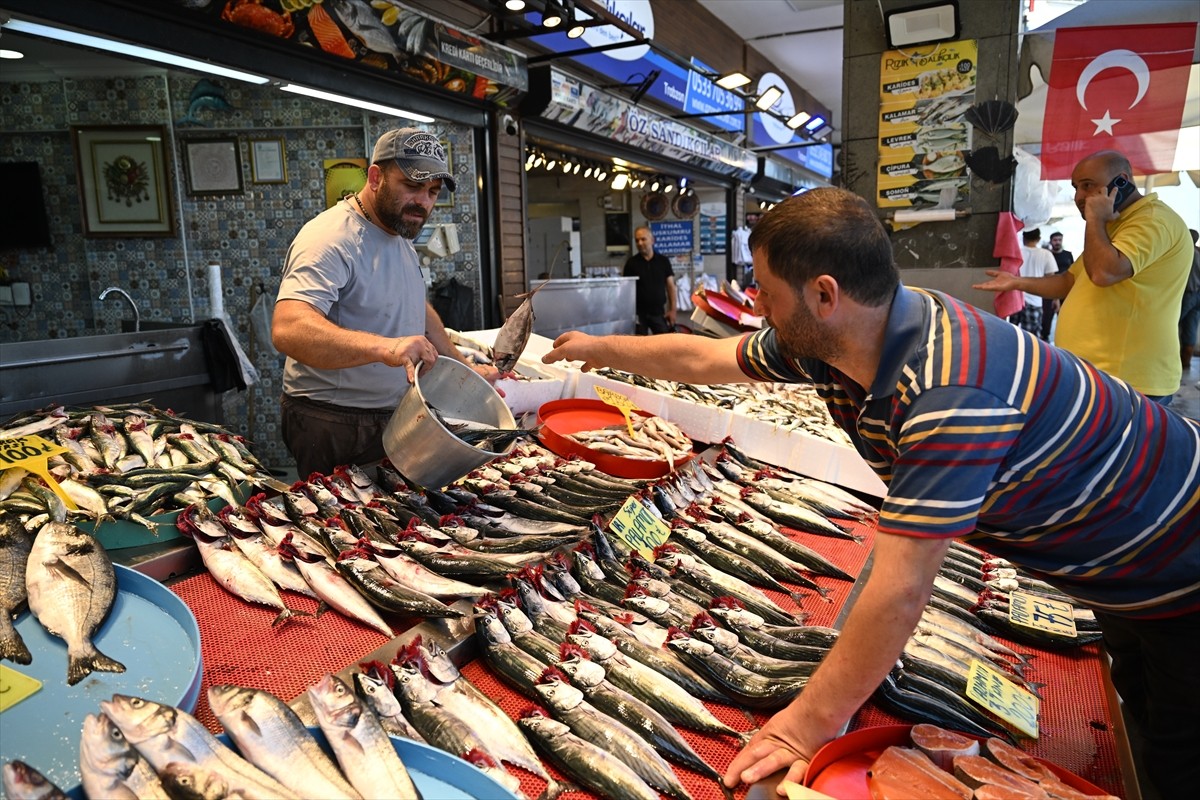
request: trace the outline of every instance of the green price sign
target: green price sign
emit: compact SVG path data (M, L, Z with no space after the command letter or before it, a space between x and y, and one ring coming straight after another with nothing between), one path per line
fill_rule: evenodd
M653 549L668 540L671 531L660 519L635 497L629 497L609 524L609 530L630 546L638 550L648 558L652 558Z
M1015 591L1010 594L1010 604L1009 615L1012 623L1049 632L1068 637L1076 637L1077 633L1073 615L1073 606L1068 603L1025 592Z
M966 693L969 698L1034 739L1038 738L1038 721L1039 699L1015 684L1001 673L978 660L971 660Z

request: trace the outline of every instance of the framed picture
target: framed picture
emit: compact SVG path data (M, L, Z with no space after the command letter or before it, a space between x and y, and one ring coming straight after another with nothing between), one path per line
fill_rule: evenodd
M164 126L72 126L71 131L75 152L84 236L91 237L167 237L175 235L175 222L164 145L166 139Z
M237 138L222 138L218 139L187 139L183 144L188 194L192 196L207 196L239 193L243 192L239 147Z
M344 159L324 159L322 165L324 176L325 198L325 207L330 208L342 199L357 192L366 185L368 166L367 160L362 158L346 158Z
M447 186L443 183L441 191L435 203L435 207L449 207L454 205L453 195L449 190ZM453 175L454 173L451 149L449 142L443 141L441 143L445 151L447 167L448 171Z
M282 184L287 183L287 176L285 142L282 138L250 140L249 145L251 160L251 178L254 183L263 184Z
M631 241L630 229L631 219L630 212L605 212L605 239L606 251L610 253L630 253Z

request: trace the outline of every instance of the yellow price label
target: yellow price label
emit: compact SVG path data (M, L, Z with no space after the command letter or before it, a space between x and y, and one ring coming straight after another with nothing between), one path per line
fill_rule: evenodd
M630 437L635 438L631 413L638 408L634 402L626 396L610 389L596 385L594 390L603 402L618 408L624 416Z
M1072 638L1078 636L1073 615L1074 607L1069 603L1026 592L1015 591L1010 594L1010 607L1009 612L1010 620L1016 624Z
M37 692L42 686L42 682L1 664L0 665L0 714Z
M47 464L48 457L59 453L66 452L67 448L34 435L28 435L0 440L0 470L11 468L21 468L40 476L46 483L64 502L67 508L74 510L78 508L74 502L59 485L50 473Z
M665 524L639 500L634 496L630 496L609 523L609 530L631 547L638 550L648 559L653 557L653 549L667 541L670 535L670 528Z
M978 660L972 659L965 695L988 711L998 716L1032 738L1038 738L1038 722L1039 702L1038 698L1015 684L1002 673Z

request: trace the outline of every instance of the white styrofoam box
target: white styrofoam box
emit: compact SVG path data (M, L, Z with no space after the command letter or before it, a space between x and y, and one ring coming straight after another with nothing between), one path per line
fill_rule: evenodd
M728 435L733 419L733 413L731 409L698 404L690 400L667 395L665 399L663 410L660 416L676 425L695 441L706 443L717 443Z
M690 316L691 321L699 328L708 332L719 338L729 338L737 336L741 333L736 328L714 318L706 313L700 308L695 308Z
M798 473L881 498L886 495L886 487L874 472L852 447L831 442L800 431L790 431L741 414L735 414L729 429L735 445L749 456L774 465L785 467Z
M583 399L599 400L593 387L600 386L630 398L638 408L656 416L662 416L667 396L659 392L642 387L610 379L592 372L580 372L574 391L570 396Z
M503 392L505 403L515 416L537 411L545 402L562 399L566 381L561 378L547 378L532 380L521 380L501 379L494 386Z

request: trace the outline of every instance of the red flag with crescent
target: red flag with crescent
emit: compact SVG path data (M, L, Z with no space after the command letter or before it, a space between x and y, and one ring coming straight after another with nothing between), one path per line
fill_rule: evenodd
M1183 23L1057 29L1043 124L1041 159L1043 180L1069 178L1076 163L1094 151L1110 149L1120 151L1129 159L1136 174L1171 172L1186 98L1197 24Z

